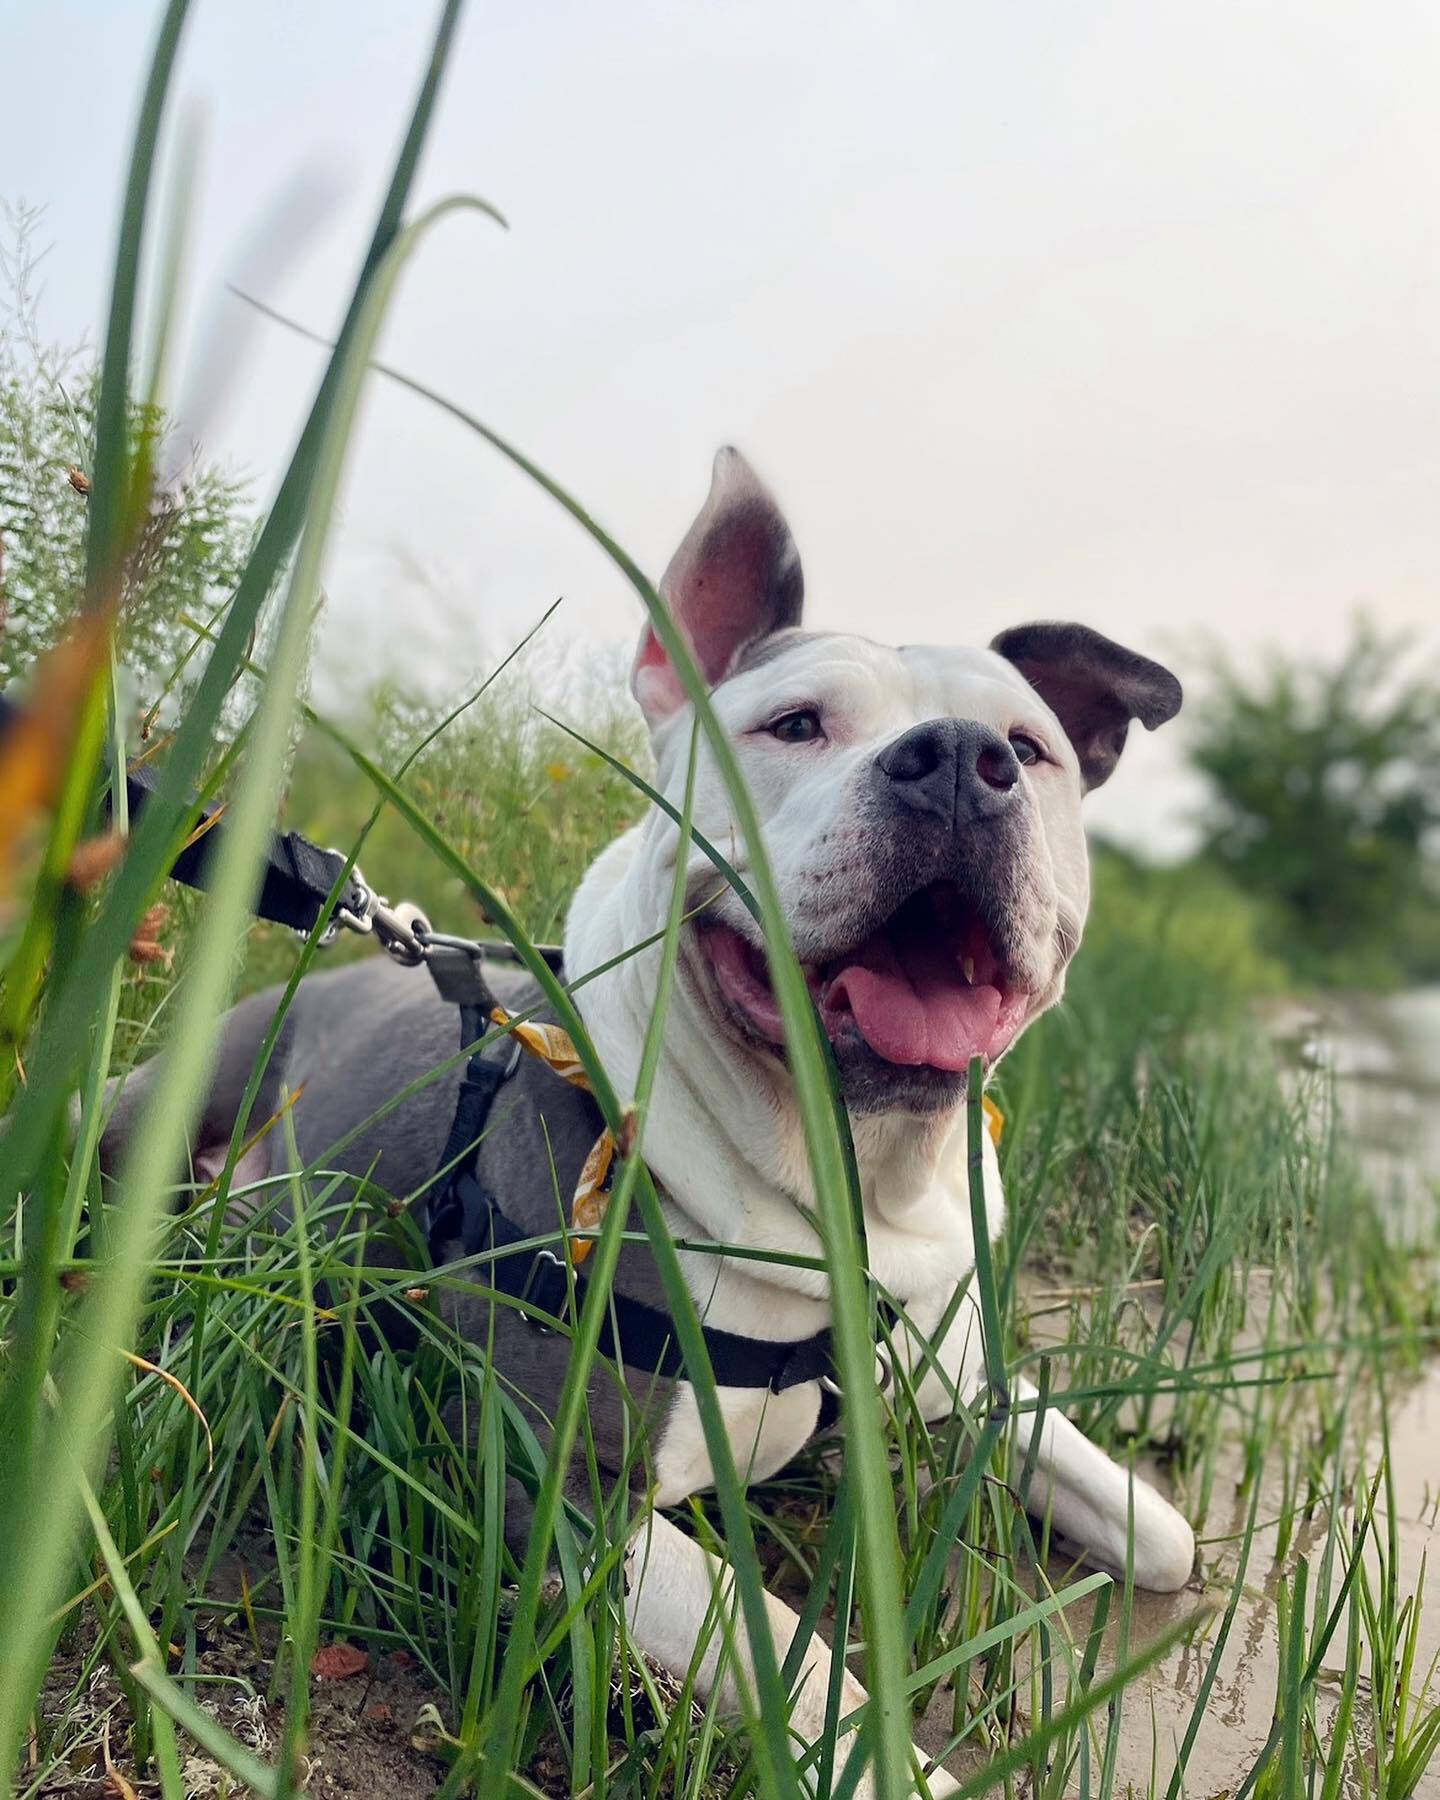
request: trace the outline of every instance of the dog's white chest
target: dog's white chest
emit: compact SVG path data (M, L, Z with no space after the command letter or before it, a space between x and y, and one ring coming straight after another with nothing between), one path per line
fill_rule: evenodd
M910 1308L888 1337L887 1355L903 1366L920 1411L926 1418L947 1415L973 1386L983 1367L978 1311L968 1294L956 1310L938 1293ZM766 1480L793 1459L816 1432L822 1397L820 1382L808 1382L778 1394L765 1389L721 1387L716 1392L740 1481ZM691 1493L714 1485L714 1471L693 1387L684 1381L677 1385L654 1460L657 1505L675 1505Z
M969 1204L964 1192L964 1143L958 1134L929 1192L908 1209L919 1232L876 1217L869 1219L868 1247L875 1274L887 1294L903 1297L904 1312L895 1325L888 1352L906 1365L927 1414L948 1411L970 1365L980 1366L973 1304L962 1306L942 1338L936 1334L956 1288L974 1266ZM816 1432L822 1399L821 1383L808 1382L778 1394L766 1388L720 1387L716 1393L735 1465L742 1482L767 1479L795 1457ZM826 1322L826 1301L755 1277L762 1264L682 1258L693 1283L708 1283L696 1296L707 1322L729 1331L767 1336L782 1309L797 1336ZM679 1382L653 1458L656 1503L673 1506L692 1493L714 1485L714 1470L692 1385ZM993 1235L1003 1222L1003 1195L992 1141L984 1143L988 1227Z

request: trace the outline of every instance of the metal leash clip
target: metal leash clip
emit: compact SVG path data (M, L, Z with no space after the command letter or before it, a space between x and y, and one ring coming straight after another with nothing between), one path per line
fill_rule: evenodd
M347 903L339 903L319 942L327 947L342 928L358 935L374 935L389 955L408 967L418 965L427 956L426 939L430 931L429 921L421 909L412 902L392 903L369 886L357 864L351 871L351 894Z
M350 872L351 903L338 902L332 916L320 938L320 947L327 947L334 942L341 928L359 935L369 935L372 930L378 898L365 880L357 865ZM330 854L343 855L339 850L332 850Z

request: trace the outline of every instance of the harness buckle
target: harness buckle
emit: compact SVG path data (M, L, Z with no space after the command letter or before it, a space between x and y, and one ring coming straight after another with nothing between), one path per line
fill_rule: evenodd
M560 1317L569 1293L565 1261L551 1249L542 1248L534 1252L525 1280L517 1297L519 1314L526 1323L542 1335L552 1335L556 1328L543 1317L529 1310L530 1305L536 1306L553 1318ZM550 1292L541 1292L542 1286L548 1286Z
M462 1007L468 1005L477 1006L487 1018L497 1002L485 976L480 945L427 931L424 937L425 962L440 997L446 1002ZM517 1055L524 1047L516 1037L514 1043Z

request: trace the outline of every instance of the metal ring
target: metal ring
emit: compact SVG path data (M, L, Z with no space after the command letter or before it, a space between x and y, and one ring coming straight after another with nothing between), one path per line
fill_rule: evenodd
M885 1348L877 1345L874 1350L877 1366L876 1390L883 1395L889 1391L894 1381L894 1368L893 1359ZM832 1375L826 1374L818 1378L823 1390L837 1398L843 1397L842 1385Z
M381 898L375 905L374 922L376 931L389 955L407 966L416 966L428 955L429 932L428 921L422 911L413 902L402 902L394 906Z
M525 1323L542 1335L552 1335L556 1327L528 1309L525 1303L533 1298L533 1292L538 1282L545 1273L543 1265L548 1264L560 1272L563 1278L566 1265L563 1259L549 1248L540 1248L533 1253L531 1265L518 1298L517 1310Z

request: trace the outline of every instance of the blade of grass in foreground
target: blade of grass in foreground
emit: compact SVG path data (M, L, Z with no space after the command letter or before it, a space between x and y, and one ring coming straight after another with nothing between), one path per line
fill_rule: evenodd
M27 1554L7 1597L6 1633L13 1631L33 1660L48 1647L42 1624L57 1602L66 1574L78 1497L63 1465L71 1447L83 1470L92 1471L123 1365L117 1352L132 1342L154 1234L174 1171L182 1166L190 1123L198 1110L241 935L246 928L280 779L314 600L310 564L302 559L285 604L268 684L251 730L238 795L229 809L216 870L174 1022L175 1040L162 1062L153 1098L139 1127L106 1222L106 1263L92 1283L77 1320L77 1339L62 1377L64 1434L36 1447L35 1484L50 1499L44 1515L25 1533ZM0 1700L0 1722L11 1725Z
M985 1122L983 1113L984 1067L980 1056L970 1060L967 1078L967 1170L972 1233L975 1256L975 1277L982 1325L984 1362L991 1406L1005 1411L1010 1402L986 1201L984 1171Z
M96 412L94 462L87 515L85 606L91 609L105 602L119 577L127 539L134 525L137 498L130 481L130 378L142 250L161 125L190 0L170 0L156 41L136 129L123 204Z
M155 43L134 137L121 217L96 414L94 445L84 447L91 480L87 506L86 567L79 629L53 655L64 658L88 644L92 657L89 696L82 708L54 812L54 824L21 946L6 970L0 1001L0 1026L7 1041L22 1042L59 930L78 931L78 901L64 889L64 875L93 802L94 765L104 736L106 649L119 603L125 559L143 527L148 496L137 485L131 458L131 402L128 382L144 228L163 114L190 0L169 0ZM10 1100L12 1076L8 1068L0 1074L0 1112ZM56 962L64 962L71 946L63 945Z
M594 754L678 824L681 816L671 802L625 762L585 735L541 708L537 708L543 718ZM735 868L703 834L692 828L691 837L759 924L761 920L758 905Z
M15 1767L28 1708L49 1650L48 1616L60 1596L27 1607L23 1598L35 1539L49 1540L56 1562L65 1555L65 1532L50 1533L49 1492L35 1480L43 1449L55 1443L55 1426L42 1409L59 1311L55 1264L74 1248L57 1240L66 1205L55 1177L58 1155L25 1202L26 1262L17 1335L0 1391L0 1435L10 1448L0 1480L0 1589L7 1601L0 1623L0 1664L9 1676L0 1686L0 1772ZM128 375L145 210L165 103L189 0L170 0L156 39L132 151L109 316L88 521L86 604L91 632L111 612L130 515ZM104 720L103 658L96 663L87 719L75 738L47 858L47 870L20 950L20 968L7 972L26 1006L58 921L74 915L77 902L57 884L88 802ZM60 1149L56 1124L67 1093L61 1081L46 1095L43 1067L33 1072L20 1100L36 1120L35 1151ZM96 993L110 993L115 956L106 960L85 996L88 1011ZM10 1210L0 1181L0 1217ZM13 1122L0 1150L9 1151ZM12 1190L18 1207L21 1183Z
M563 487L499 434L446 397L384 364L378 370L442 409L485 440L547 492L594 540L634 589L693 707L732 804L746 852L750 886L761 912L770 979L780 1008L830 1282L834 1344L848 1444L846 1474L857 1486L857 1541L868 1682L871 1698L874 1775L878 1800L898 1800L908 1784L910 1741L903 1685L904 1654L897 1532L879 1397L875 1387L871 1300L866 1281L866 1261L851 1203L853 1164L832 1085L828 1052L805 981L791 946L785 915L756 812L730 741L710 704L708 687L662 597L637 565ZM753 1654L765 1656L763 1611L755 1618L746 1607ZM252 302L286 326L314 336L270 308Z
M588 1388L579 1371L587 1371L594 1359L625 1223L643 1170L643 1132L664 1043L666 1018L684 914L691 811L698 738L693 741L680 831L681 837L653 1009L644 1040L633 1105L635 1151L626 1158L608 1210L571 1354L571 1371L557 1416L546 1479L539 1494L512 1629L520 1647L527 1647L532 1637L540 1587L548 1562L556 1508ZM502 1800L510 1785L509 1775L528 1661L513 1648L503 1673L484 1748L479 1787L480 1800ZM754 1735L764 1788L766 1792L799 1793L784 1740L783 1719L772 1719Z
M105 1358L131 1341L155 1224L174 1169L181 1164L216 1049L219 1020L233 983L236 949L250 921L266 842L275 816L296 701L318 600L321 568L369 355L386 314L401 270L433 225L460 208L491 213L483 201L461 199L442 202L400 233L380 264L341 365L335 403L320 444L310 512L285 598L264 687L251 729L236 796L229 807L199 936L153 1095L135 1134L135 1147L123 1170L109 1268L85 1312L84 1348L76 1359L73 1430L78 1450L85 1456L106 1409L109 1387ZM305 1717L304 1692L292 1692L280 1792L289 1793L298 1763L298 1736ZM305 1610L292 1637L292 1652L307 1673L316 1633L313 1606Z
M0 1150L0 1215L5 1212L42 1166L76 1066L89 1037L92 996L118 958L194 821L195 791L225 705L263 608L305 525L318 459L343 362L376 270L395 237L409 195L457 25L461 0L444 0L430 59L345 319L291 459L159 775L159 779L99 915L88 928L69 967L52 969L46 1027L32 1052L29 1083L14 1106ZM96 467L96 482L113 474ZM124 470L116 470L112 479L124 482Z

